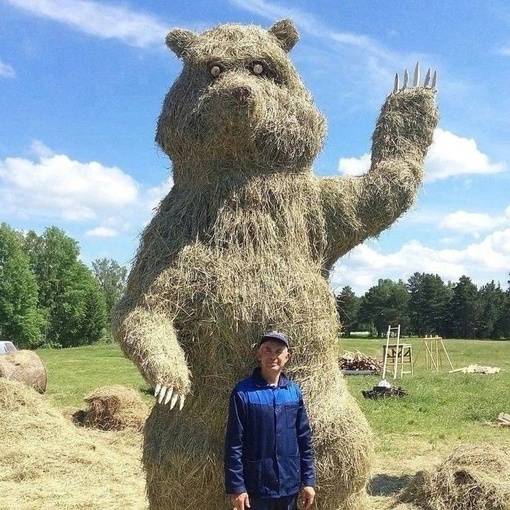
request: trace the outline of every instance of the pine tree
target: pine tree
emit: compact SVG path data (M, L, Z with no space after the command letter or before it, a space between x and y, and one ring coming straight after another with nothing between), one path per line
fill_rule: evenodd
M345 336L349 337L351 332L354 331L357 326L358 320L358 313L360 305L360 298L355 295L350 286L345 286L336 297L336 305L339 316L342 332Z
M449 307L450 336L454 338L463 338L472 339L477 337L477 327L481 310L477 287L472 282L470 278L466 276L461 276L459 282L453 288L453 292Z
M441 278L437 275L421 273L415 273L409 279L407 285L410 295L410 326L412 331L422 337L429 334L433 334L444 335L446 331L445 324L450 296L450 289L446 286Z
M389 325L395 325L400 324L402 333L409 328L409 312L408 308L409 300L409 294L407 289L405 283L400 280L396 283L389 279L379 279L378 285L370 288L361 299L360 312L360 320L373 325L377 332L378 337L382 337L385 333Z

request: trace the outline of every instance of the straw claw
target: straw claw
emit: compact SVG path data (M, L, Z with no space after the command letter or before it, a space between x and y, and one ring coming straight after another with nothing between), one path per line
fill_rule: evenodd
M158 404L159 403L161 403L164 399L166 395L167 389L167 387L162 385L157 395ZM156 397L156 393L155 391L155 395Z
M181 394L175 389L172 387L163 386L160 384L156 384L154 395L157 399L157 403L165 405L170 404L170 409L173 409L176 405L177 402L179 402L179 410L182 410L184 403L185 399L185 395Z
M437 89L437 71L433 71L433 73L429 67L424 79L423 85L420 85L420 66L419 61L415 67L413 76L412 85L411 87L408 86L410 81L409 78L409 71L406 69L403 74L402 85L400 88L400 82L398 72L395 76L394 81L393 93L396 93L400 91L403 91L409 88L418 88Z
M176 403L179 396L177 392L174 392L174 394L172 396L170 404L170 409L173 409ZM167 403L166 401L165 404Z
M172 388L168 388L164 401L164 405L168 404L168 402L172 399L173 401L173 390ZM175 394L176 396L176 393Z

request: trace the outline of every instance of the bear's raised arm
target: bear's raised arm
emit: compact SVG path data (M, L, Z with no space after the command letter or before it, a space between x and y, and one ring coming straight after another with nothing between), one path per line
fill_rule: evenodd
M321 195L326 217L328 244L324 265L329 269L337 259L354 247L370 237L376 236L388 227L412 206L423 177L423 168L425 156L433 138L433 133L438 121L438 116L435 98L436 92L434 79L431 86L428 73L424 87L417 84L411 88L406 88L406 79L403 88L399 89L397 78L394 92L387 97L380 113L372 140L371 167L365 175L357 177L325 178L321 180Z

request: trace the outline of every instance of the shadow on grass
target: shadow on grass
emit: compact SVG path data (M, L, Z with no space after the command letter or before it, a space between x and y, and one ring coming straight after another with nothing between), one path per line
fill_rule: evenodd
M397 476L385 474L376 474L371 479L368 485L367 491L370 496L390 496L395 495L406 486L410 478L409 475L401 475Z

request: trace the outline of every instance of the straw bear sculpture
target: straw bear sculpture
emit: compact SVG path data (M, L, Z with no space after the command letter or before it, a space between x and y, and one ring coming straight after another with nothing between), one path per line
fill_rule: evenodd
M229 393L237 380L249 374L254 363L253 345L261 333L273 328L288 332L293 347L287 373L301 385L313 429L318 485L317 509L363 509L373 443L367 422L348 390L338 366L337 342L339 330L334 297L327 280L328 272L338 258L369 237L378 235L412 205L423 176L423 162L437 122L434 82L401 88L397 85L384 104L373 137L371 169L362 177L315 178L311 165L321 149L326 130L325 122L287 55L299 38L292 21L282 20L267 30L253 25L225 24L199 34L182 29L173 30L166 38L167 45L183 62L183 69L165 99L157 127L156 141L172 161L174 184L143 234L125 294L112 319L115 338L159 397L145 426L143 458L150 510L198 508L223 509L228 504L223 487L223 447Z

